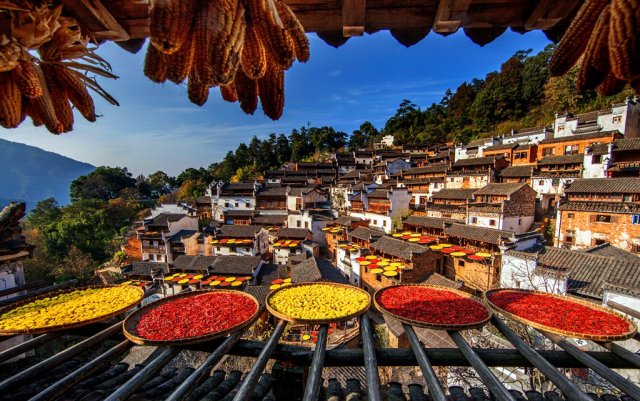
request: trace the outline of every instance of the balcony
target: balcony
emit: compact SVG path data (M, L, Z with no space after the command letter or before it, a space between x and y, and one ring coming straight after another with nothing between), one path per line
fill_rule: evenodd
M162 246L142 246L142 252L145 253L161 254L165 254L166 252L166 248L163 244Z

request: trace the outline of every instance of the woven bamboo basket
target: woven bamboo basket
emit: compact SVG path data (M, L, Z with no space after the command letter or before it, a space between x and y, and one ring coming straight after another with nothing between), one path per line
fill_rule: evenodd
M572 338L604 342L624 340L634 336L637 330L635 323L630 319L623 315L609 308L584 300L568 296L547 293L539 291L519 289L498 289L489 291L484 294L484 298L489 306L496 311L515 321L519 322L534 328ZM628 330L624 333L617 335L595 335L586 333L567 331L552 326L548 326L511 313L501 308L490 301L489 295L501 291L509 291L534 294L537 294L566 301L575 303L591 309L601 311L619 317L628 323Z
M29 334L43 334L57 331L68 330L85 326L93 323L100 322L121 314L125 312L141 302L144 296L144 290L139 287L130 287L137 289L139 293L139 297L136 301L122 307L114 312L90 319L74 323L54 326L15 331L4 330L0 330L0 335L4 336L6 335ZM106 288L121 287L118 285L102 285L98 286L88 286L56 290L15 302L0 309L0 316L14 309L28 304L37 300L82 290L96 288Z
M149 304L139 309L127 317L123 324L123 331L125 336L134 343L139 345L162 346L178 346L191 344L211 341L226 336L239 330L242 330L254 323L260 315L261 309L259 304L255 297L247 293L235 290L197 290L164 298ZM255 304L256 310L253 315L243 322L237 325L222 331L213 332L205 335L172 340L153 340L140 336L136 329L141 317L147 312L152 309L163 304L171 302L177 299L193 297L204 294L210 294L213 292L221 293L238 294L242 295Z
M384 288L377 290L373 297L374 303L377 309L383 314L398 320L403 323L406 323L418 327L439 330L463 330L480 328L488 323L491 318L491 312L484 304L481 300L472 295L462 291L441 286L420 284L402 284ZM464 298L472 301L481 306L487 310L487 317L480 321L470 323L456 324L448 324L430 323L416 320L404 317L391 312L378 303L377 300L382 292L390 288L400 287L414 287L429 288L451 292Z
M357 287L351 285L323 282L301 282L303 283L292 284L291 286L287 286L271 291L268 295L265 302L267 309L273 316L292 323L316 325L334 323L348 321L365 313L371 307L371 296L365 291ZM301 319L290 316L273 309L270 304L271 298L278 292L295 287L308 286L312 285L324 285L334 287L347 288L351 290L366 294L369 300L366 306L352 314L343 316L335 319Z

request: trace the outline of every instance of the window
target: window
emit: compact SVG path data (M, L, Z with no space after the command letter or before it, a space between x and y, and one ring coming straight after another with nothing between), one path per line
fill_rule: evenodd
M477 217L472 217L471 219L471 223L474 224L478 223L477 222Z
M603 239L599 239L595 238L597 239L593 239L592 244L592 246L596 246L604 244L606 241Z
M239 202L235 202L235 208L238 208L239 206Z
M519 226L522 225L522 220L520 217L518 220L518 224Z
M606 223L611 223L612 221L612 216L606 215L601 215L599 214L595 216L595 222Z
M555 153L555 149L551 147L547 148L543 148L542 152L542 156L549 156L554 154Z
M301 222L299 221L296 222L296 227L299 228L301 227Z
M617 124L621 123L622 119L622 116L614 116L612 119L612 123Z
M564 149L564 155L573 155L578 153L578 149L579 149L578 145L566 145Z
M495 219L491 219L489 222L489 225L492 226L496 226L496 224L497 224Z
M601 164L602 162L602 155L593 155L592 158L592 164Z
M564 242L572 244L575 243L575 232L572 230L567 230L565 233L565 238Z
M559 125L558 128L558 132L563 132L565 129L565 125Z
M388 221L384 220L382 222L383 227L386 227L387 226L387 222Z
M624 194L623 197L623 201L626 202L631 202L632 200L632 195L628 194Z
M308 222L305 221L304 226L304 228L310 228L308 226Z
M575 216L575 214L573 213L568 213L567 215L567 219L573 219Z
M640 215L636 214L634 215L632 215L632 224L640 224Z
M246 208L250 208L250 203L249 202L245 202L245 206Z
M465 262L462 260L458 260L458 265L459 267L463 267L465 266Z
M539 180L538 183L538 185L543 186L544 184L544 180Z
M636 253L640 253L640 243L633 243L631 247L631 252Z
M225 208L229 208L229 202L225 202L224 205Z

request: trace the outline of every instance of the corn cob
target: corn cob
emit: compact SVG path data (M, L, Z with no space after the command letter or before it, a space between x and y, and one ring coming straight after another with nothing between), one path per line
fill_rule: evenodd
M237 70L234 82L236 93L242 110L247 114L252 115L256 110L258 103L258 85L257 81L250 78L246 75L242 68Z
M187 0L153 0L152 3L150 17L150 35L151 43L161 52L167 54L171 54L179 50L182 45L185 41L190 30L195 13L195 1Z
M201 106L205 104L208 98L209 92L209 86L198 79L195 75L193 69L189 76L187 87L187 92L189 100L196 105Z
M589 39L589 35L593 29L599 16L610 0L586 0L577 13L572 22L564 34L549 63L549 70L553 76L557 76L565 74L578 60L582 54L586 46Z
M64 87L60 84L56 78L56 73L52 65L42 63L42 68L47 84L47 86L57 119L61 124L63 128L63 132L68 132L72 130L74 121L73 113Z
M225 85L231 83L240 64L240 59L246 30L245 13L244 7L239 3L237 9L236 14L233 22L231 31L228 40L228 45L223 47L221 55L214 54L214 63L213 67L214 75L214 81L220 84ZM219 65L216 62L218 55L222 61Z
M296 57L300 62L307 62L310 57L310 48L308 39L305 32L304 28L294 13L287 4L282 1L276 1L276 8L281 18L285 28L293 40Z
M61 85L63 87L68 98L73 105L83 116L87 120L94 123L96 120L95 104L91 96L88 91L87 87L80 77L80 73L73 70L63 65L55 65L56 79Z
M264 76L258 80L258 85L259 95L263 111L267 116L273 120L279 119L282 115L284 103L284 71L276 62L268 61L267 70Z
M0 75L0 93L2 94L0 97L0 126L7 128L15 128L20 124L22 113L22 99L18 84L12 72L2 72Z
M38 76L31 61L21 60L15 70L16 76L21 93L28 98L34 98L42 95L42 90Z
M611 68L613 73L618 79L630 82L637 78L640 78L640 38L637 37L640 30L640 3L636 0L613 0L611 6L611 18L610 31L608 41L610 56Z
M18 64L19 57L21 52L21 47L16 41L12 41L0 46L0 72L4 72L9 71L15 68Z
M190 34L188 38L184 43L181 49L167 57L167 78L174 83L179 84L183 82L187 78L192 67L194 54L194 44L193 35Z
M44 74L40 65L35 65L34 67L39 77L43 93L41 97L30 99L31 106L30 109L34 112L30 114L33 118L34 114L38 120L41 121L50 132L56 134L60 134L64 132L64 127L58 119L51 96L48 89L47 82L44 76ZM34 124L36 123L36 119L34 119Z
M33 99L25 98L24 97L25 102L23 103L23 107L27 116L29 116L32 120L33 124L35 127L39 127L43 125L43 121L41 116L39 115L37 110L34 106L33 103Z
M622 80L617 79L611 71L603 81L597 88L598 93L604 96L610 96L619 93L623 89L626 84L626 82Z
M592 33L585 51L577 79L576 86L579 91L590 89L595 89L606 77L609 73L610 69L609 58L608 44L610 20L610 7L608 4L600 15Z
M218 0L221 4L224 21L221 30L214 32L210 40L211 45L210 49L211 53L210 56L212 64L213 78L214 85L229 83L221 80L226 74L228 70L229 55L234 44L232 36L237 29L235 25L238 8L239 4L232 0Z
M279 27L276 23L273 15L266 4L266 0L248 0L251 22L255 24L259 36L269 55L284 69L290 68L296 56L294 47L294 43L291 37L284 28Z
M152 82L159 83L164 83L167 79L167 64L166 60L167 56L157 50L154 45L149 45L145 56L144 75L148 77Z
M262 77L266 70L266 50L262 42L257 34L256 27L252 24L248 24L246 29L244 45L241 56L241 66L247 76L252 79L258 79Z
M221 85L220 88L221 95L223 99L224 100L232 103L238 101L238 97L236 91L235 86L233 83L226 85Z
M195 43L193 66L195 73L195 77L207 85L213 85L213 76L212 63L210 49L211 44L210 42L216 29L220 29L220 20L223 16L222 1L215 1L201 0L197 3L198 11L194 20L193 33Z

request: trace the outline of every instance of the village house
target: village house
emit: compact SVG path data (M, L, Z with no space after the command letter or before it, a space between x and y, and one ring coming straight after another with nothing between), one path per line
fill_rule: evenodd
M612 299L618 299L620 304L632 307L637 306L640 299L637 295L629 296L629 289L640 289L640 257L613 247L605 243L605 253L600 253L598 248L580 251L549 247L543 247L530 251L522 251L508 250L502 255L501 286L508 288L518 288L535 290L559 294L572 294L592 301L605 302ZM612 294L606 300L604 295L608 292Z
M525 183L529 185L529 186L533 186L532 177L534 173L535 169L535 165L518 165L514 166L510 166L500 171L498 176L498 180L503 183Z
M624 178L590 179L582 179L574 181L565 191L566 199L558 208L555 237L556 241L556 246L573 249L582 249L602 244L607 242L616 247L632 253L640 253L640 178Z
M375 152L372 150L355 150L354 153L355 160L357 165L362 165L367 167L365 168L370 168L373 166L375 158Z
M474 260L466 256L460 257L449 255L445 258L445 277L462 283L466 289L477 291L485 291L499 287L500 281L501 255L504 249L526 250L536 246L543 241L538 233L525 233L518 235L511 231L500 230L491 228L472 226L455 223L444 229L444 234L448 243L461 247L466 250L473 251L481 254L482 259Z
M305 254L309 251L313 251L313 247L305 243L311 243L312 237L312 233L309 229L303 228L282 228L275 232L272 248L273 252L273 263L285 265L289 262L290 258L296 255ZM319 250L315 250L316 254L317 254ZM283 245L275 245L279 243Z
M584 154L586 148L596 143L610 143L618 139L622 138L622 134L618 131L597 131L592 133L559 136L541 141L538 146L537 158L539 161L546 157L551 156L573 155Z
M399 157L391 159L384 160L374 165L373 170L373 174L374 178L377 183L381 183L389 179L392 175L404 170L411 168L412 165L411 162Z
M452 165L451 170L447 173L447 177L445 183L445 188L451 189L460 188L481 188L493 182L496 182L496 173L507 167L510 163L502 156L497 157L481 157L464 159L458 160Z
M347 241L357 244L360 248L369 249L372 243L376 241L380 238L385 235L384 231L376 228L368 227L363 227L361 226L347 232Z
M303 172L307 174L307 177L315 181L319 179L319 183L327 185L335 183L338 176L338 166L332 162L298 162L293 164L293 170L299 173Z
M534 221L535 211L536 192L531 187L524 183L494 183L486 186L473 193L473 200L469 203L466 222L468 225L506 230L519 234L529 231Z
M173 256L171 249L170 239L181 231L185 230L194 232L198 231L198 218L182 214L161 213L153 217L143 219L143 226L135 232L140 243L142 256L142 261L152 261L166 263L173 263Z
M329 261L312 256L308 256L303 260L290 267L290 274L292 283L315 282L324 282L345 284L349 284L348 279L341 274Z
M366 169L357 169L341 175L338 177L337 184L340 185L351 185L355 184L364 180L372 181L373 177L370 170Z
M454 149L455 159L456 162L460 160L474 158L479 158L483 157L483 150L488 147L501 144L501 139L498 137L492 137L488 138L482 138L473 140L466 144L462 144L456 145Z
M287 202L288 192L290 191L290 187L276 186L268 186L256 192L255 197L255 209L262 214L275 214L286 215L288 210L287 207Z
M182 255L187 254L186 243L190 237L194 235L199 232L196 230L182 230L174 234L165 237L165 242L168 254L170 257L166 260L175 260L178 256Z
M511 164L513 164L514 154L518 147L518 143L510 143L508 144L502 144L489 146L483 149L482 153L483 157L498 157L502 156Z
M381 258L387 258L394 262L401 263L401 267L396 271L397 275L393 276L388 276L383 273L375 273L374 270L360 266L361 287L367 291L373 294L376 290L398 284L415 283L419 283L425 280L430 274L444 271L443 258L442 254L432 251L427 247L387 236L382 236L376 241L372 243L369 248L371 253Z
M409 210L409 205L411 196L406 188L392 186L387 189L377 189L371 192L361 192L353 196L349 199L351 206L349 213L350 216L369 221L370 226L379 228L388 233L392 233L394 221L399 218Z
M214 235L210 242L212 249L212 254L216 256L227 255L237 255L256 256L264 254L268 251L269 241L269 232L262 227L254 225L223 225Z
M444 189L444 178L433 178L429 179L423 178L417 178L415 179L402 179L400 185L405 187L411 195L411 199L408 208L414 212L414 214L425 215L425 209L428 202L434 193Z
M428 156L427 160L427 164L438 163L444 163L451 164L452 160L452 156L454 156L454 154L448 146L443 147L445 148L439 149L433 156Z
M554 124L554 136L557 137L571 135L587 127L604 131L618 131L623 134L625 138L635 138L639 136L640 124L640 105L635 97L633 100L627 99L624 103L614 104L609 108L576 115L569 114L557 115Z
M190 199L184 202L180 202L179 205L189 210L190 214L192 214L202 219L212 219L212 200L210 196L206 195L204 196L197 197L194 199Z
M0 290L6 291L7 297L10 298L13 296L10 290L24 286L25 282L23 261L32 257L35 247L27 243L25 238L22 234L22 229L19 221L26 215L26 204L22 203L12 202L0 211ZM7 344L0 342L0 350ZM18 290L15 294L20 294Z
M502 136L502 144L508 144L517 143L521 146L527 144L536 144L540 142L545 139L553 138L553 129L549 127L536 127L530 128L517 130L513 130L508 134ZM534 159L535 162L535 156Z
M218 257L218 256L187 255L180 255L171 265L171 271L175 273L182 273L201 274L205 276L210 274L211 267Z
M245 216L250 212L255 210L255 194L263 185L256 182L230 183L225 183L221 181L213 183L208 192L211 198L211 207L213 220L222 221L226 224L234 224L228 223L228 219L233 220L231 212L236 213L246 213Z
M465 221L467 216L467 208L469 203L473 198L473 193L478 189L472 188L468 189L443 189L434 193L431 197L431 201L426 204L425 209L425 213L427 217L444 218Z
M288 227L302 227L311 229L311 221L300 218L305 214L302 212L322 212L329 209L327 204L328 200L327 194L317 186L311 187L291 188L286 192L287 200L288 222Z
M130 264L120 269L120 274L127 278L127 280L135 280L145 282L151 282L169 272L168 265L164 263L152 262L135 261Z
M213 256L213 248L211 247L210 242L213 238L212 234L207 232L197 232L189 237L185 237L182 239L185 249L185 254L188 255L195 256L199 255L204 256Z
M557 203L564 194L565 187L575 180L581 177L584 159L584 155L580 154L571 155L549 156L545 157L538 162L538 167L534 172L532 178L532 187L537 194L537 196L540 201L540 210L542 213L553 212Z
M534 165L536 164L538 148L537 144L518 144L517 147L513 151L513 156L511 162L511 166L530 165Z
M335 162L337 169L337 173L340 175L348 173L358 169L354 154L353 152L345 152L343 153L336 153L331 155L331 160Z
M444 236L444 230L452 224L464 222L464 221L452 219L440 218L421 216L412 215L403 220L403 225L402 229L405 231L420 232L418 233L426 234L440 238Z
M640 138L633 138L629 139L619 139L609 144L595 144L587 148L585 153L582 178L628 177L640 177Z

